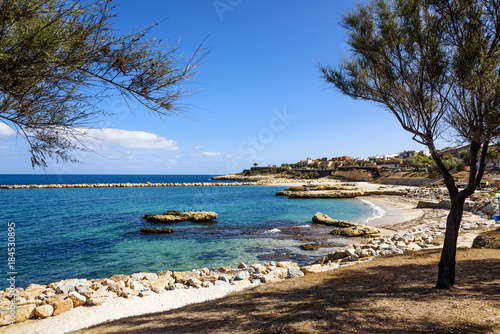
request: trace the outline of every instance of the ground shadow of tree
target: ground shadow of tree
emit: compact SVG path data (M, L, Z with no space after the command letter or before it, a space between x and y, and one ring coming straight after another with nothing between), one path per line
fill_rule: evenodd
M468 250L459 252L462 258L457 267L458 288L448 291L431 289L435 281L436 265L439 252L433 251L420 255L395 257L329 272L286 281L279 284L267 285L232 295L222 299L167 312L139 316L123 319L82 331L82 333L297 333L341 333L350 332L373 333L464 333L492 333L498 331L500 304L498 300L500 295L500 269L498 252L483 259L467 259ZM472 311L477 309L476 302L484 306L484 316ZM483 321L474 321L478 316L482 317Z

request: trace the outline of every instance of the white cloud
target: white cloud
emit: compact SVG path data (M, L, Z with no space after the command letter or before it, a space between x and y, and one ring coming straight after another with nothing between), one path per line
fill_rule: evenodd
M198 150L202 148L202 147L198 145L193 148L197 150Z
M222 154L219 152L203 152L203 155L208 156L218 156Z
M90 144L100 147L113 145L120 146L126 149L146 149L172 151L175 151L179 149L178 143L176 141L161 137L156 134L143 131L131 131L118 129L105 128L101 129L79 129L85 136L81 138L86 144L90 142Z
M8 149L8 147L6 146L0 146L0 149Z
M16 131L11 128L11 127L4 123L1 123L0 121L0 137L5 137L12 136L16 135Z

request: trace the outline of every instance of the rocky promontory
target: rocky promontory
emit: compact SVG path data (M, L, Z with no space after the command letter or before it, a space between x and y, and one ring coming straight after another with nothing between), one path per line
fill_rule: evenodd
M290 198L353 198L362 196L379 195L398 195L400 196L408 194L408 189L404 188L388 188L381 186L376 189L362 189L359 187L349 184L335 185L308 186L304 185L304 186L291 187L281 191L276 192L276 196L287 196Z
M149 214L145 215L143 219L144 219L151 223L173 223L185 221L200 222L212 222L219 217L216 212L206 211L196 212L194 211L182 212L175 210L170 210L163 214Z
M338 229L333 230L330 234L351 237L380 237L380 231L376 228L369 226L355 223L350 221L342 220L336 220L331 218L327 215L318 212L312 219L314 223L338 227Z

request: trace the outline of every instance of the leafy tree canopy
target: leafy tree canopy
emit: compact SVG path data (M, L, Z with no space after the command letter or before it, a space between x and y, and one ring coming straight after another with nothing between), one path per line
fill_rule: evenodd
M403 128L413 135L414 140L427 146L443 178L451 199L451 205L436 287L447 288L453 286L455 279L455 263L456 245L465 199L475 191L483 175L489 143L500 136L500 2L496 0L375 0L360 6L344 15L342 25L348 30L347 41L351 53L336 66L320 66L324 79L343 93L353 98L375 102L393 113ZM448 131L455 135L456 140L470 143L470 169L468 185L464 190L458 191L453 178L435 146L435 140Z
M122 96L126 101L135 100L159 116L182 114L184 109L176 102L191 91L182 86L196 74L195 70L206 54L199 49L191 58L181 57L177 44L146 37L152 26L129 34L117 35L112 21L114 8L110 5L111 1L59 0L5 0L0 2L0 120L9 125L27 140L30 146L32 166L47 166L47 156L57 160L75 161L71 151L82 147L77 138L84 134L78 129L106 112L98 107L99 103L112 96Z

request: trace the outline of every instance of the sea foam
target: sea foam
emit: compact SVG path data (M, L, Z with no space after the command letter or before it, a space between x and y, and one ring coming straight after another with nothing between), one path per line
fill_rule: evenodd
M370 207L371 213L371 217L365 220L365 223L368 223L369 221L383 217L385 214L385 210L381 207L373 203L363 199L359 199L368 206Z
M264 234L273 233L279 233L282 231L276 228L273 228L273 229L263 232Z

